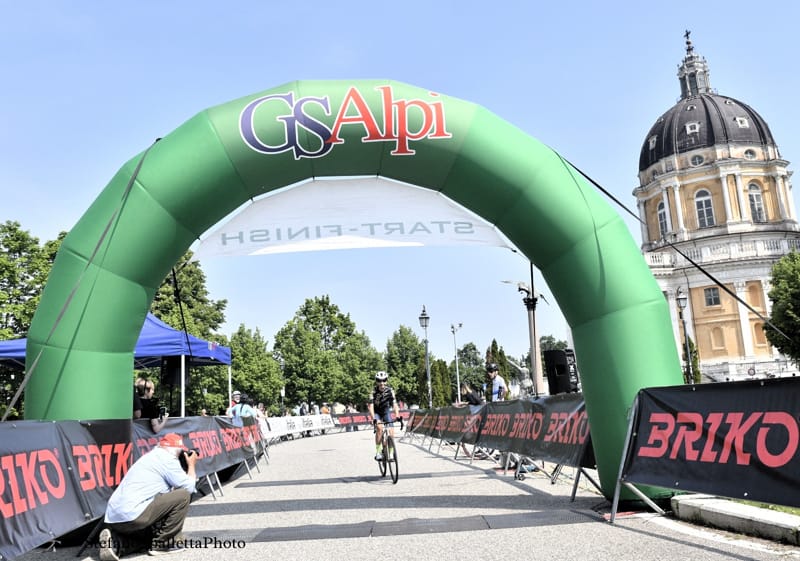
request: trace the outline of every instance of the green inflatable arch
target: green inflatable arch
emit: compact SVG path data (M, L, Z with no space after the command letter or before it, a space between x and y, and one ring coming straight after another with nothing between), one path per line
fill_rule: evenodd
M552 150L480 106L400 83L371 81L297 81L203 111L125 164L65 238L28 334L27 362L32 372L26 392L25 418L54 420L128 418L131 410L131 377L134 345L158 285L195 239L248 199L310 178L344 176L381 176L440 192L497 226L541 271L572 329L602 488L609 497L613 492L627 427L627 412L639 388L681 383L681 372L666 302L623 221L581 176Z

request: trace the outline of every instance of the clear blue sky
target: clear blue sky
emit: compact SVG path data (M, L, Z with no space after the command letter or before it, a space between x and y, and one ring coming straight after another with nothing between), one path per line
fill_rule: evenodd
M537 2L409 1L391 5L376 1L282 3L247 0L226 3L195 0L78 3L31 0L0 5L0 53L3 78L0 90L0 220L15 220L43 242L72 227L125 161L205 108L298 79L387 78L479 103L556 150L634 209L639 149L653 121L679 99L676 69L684 55L683 31L690 28L695 48L710 64L712 87L750 105L767 120L786 160L800 162L799 71L796 39L800 10L798 3L694 2L645 9L639 2ZM527 316L518 292L501 280L529 280L528 262L503 249L401 248L217 259L202 263L213 299L228 299L226 335L240 325L260 329L271 345L276 332L307 298L327 294L382 351L389 336L402 323L422 335L417 318L423 303L432 317L429 332L431 351L440 358L453 359L452 323L464 322L456 337L459 346L471 340L483 351L494 336L511 356L520 357L529 347ZM538 310L539 333L567 339L567 327L553 299ZM636 243L641 242L638 225L627 219ZM537 275L537 289L549 298L549 289Z

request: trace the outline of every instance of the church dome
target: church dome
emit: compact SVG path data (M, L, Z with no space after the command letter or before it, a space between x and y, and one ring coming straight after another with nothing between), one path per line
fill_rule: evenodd
M774 140L768 126L762 117L748 105L735 99L717 94L710 87L708 66L704 58L694 53L692 44L687 35L687 54L679 68L678 75L681 85L681 99L671 108L659 117L648 133L640 152L639 171L643 171L663 158L726 143L775 146Z
M726 143L766 145L775 145L774 140L768 126L761 116L749 106L730 97L709 93L704 93L683 99L661 116L651 128L643 144L640 155L639 170L643 171L665 157Z

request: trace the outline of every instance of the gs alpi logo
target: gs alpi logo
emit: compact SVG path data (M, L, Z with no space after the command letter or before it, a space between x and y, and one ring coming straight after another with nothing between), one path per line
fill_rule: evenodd
M374 88L381 93L381 119L376 118L360 91L355 87L349 88L339 108L332 110L328 97L303 97L296 99L293 92L274 94L261 97L248 104L240 114L239 125L242 139L253 150L266 154L275 154L292 151L295 159L323 157L337 145L345 142L340 136L344 127L359 127L363 132L361 142L390 142L394 144L392 155L414 155L411 142L423 139L449 139L453 136L447 131L442 101L428 101L420 99L395 99L391 85ZM265 110L283 125L283 142L269 144L260 137L255 115L259 109ZM310 115L312 107L329 117L335 113L335 118L330 126ZM421 125L413 130L409 130L410 117L421 117ZM433 99L439 94L431 93ZM383 129L378 123L383 120Z

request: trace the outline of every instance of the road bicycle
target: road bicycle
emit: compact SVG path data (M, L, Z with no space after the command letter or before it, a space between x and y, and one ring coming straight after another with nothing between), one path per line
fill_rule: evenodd
M388 471L392 480L393 484L397 483L399 475L399 469L396 444L394 439L389 430L391 423L383 421L377 421L383 426L381 442L382 460L377 460L381 476L385 477ZM399 421L401 431L403 428L403 421L401 416L395 420ZM377 431L377 422L374 427L374 431Z

